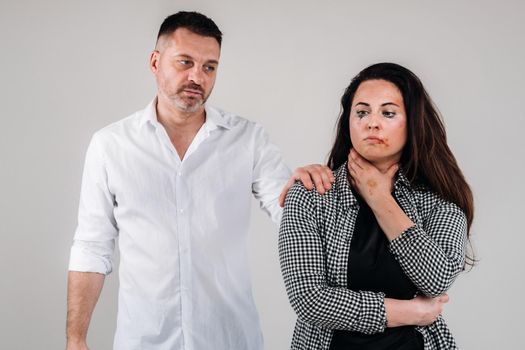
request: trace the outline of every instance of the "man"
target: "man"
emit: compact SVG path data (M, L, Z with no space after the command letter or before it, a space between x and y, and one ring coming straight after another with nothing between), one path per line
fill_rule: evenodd
M275 222L280 218L279 193L290 175L277 148L268 142L268 136L259 125L204 104L214 85L219 59L222 34L212 20L196 12L180 12L167 18L160 27L156 46L150 57L150 66L158 87L157 96L146 108L97 132L93 137L87 152L82 184L78 223L69 265L67 340L68 349L87 349L86 336L89 322L106 275L112 271L112 252L118 235L120 250L120 271L119 308L114 349L262 349L262 337L250 284L246 246L252 192ZM283 191L281 203L288 186L299 178L311 186L310 175L319 188L329 188L332 174L321 166L297 170Z

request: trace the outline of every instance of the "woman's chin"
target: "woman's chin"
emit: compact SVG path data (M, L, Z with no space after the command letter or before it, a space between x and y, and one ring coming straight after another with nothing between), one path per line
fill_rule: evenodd
M381 154L378 152L372 152L368 151L362 152L357 151L358 154L363 158L369 162L374 163L379 162L383 162L387 160L389 158L382 154Z

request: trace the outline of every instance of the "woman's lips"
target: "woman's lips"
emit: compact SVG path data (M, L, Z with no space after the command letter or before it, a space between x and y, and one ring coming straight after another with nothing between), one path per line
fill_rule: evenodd
M384 143L383 139L379 137L371 136L366 138L365 137L365 141L376 144Z

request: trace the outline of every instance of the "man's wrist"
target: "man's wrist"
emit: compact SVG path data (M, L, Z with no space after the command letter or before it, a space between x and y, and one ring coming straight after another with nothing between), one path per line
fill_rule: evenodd
M89 346L88 348L87 343L84 339L84 341L79 340L74 342L74 341L68 339L66 346L66 350L89 350Z
M73 345L77 345L86 344L86 337L84 337L80 335L66 335L66 339L67 343Z

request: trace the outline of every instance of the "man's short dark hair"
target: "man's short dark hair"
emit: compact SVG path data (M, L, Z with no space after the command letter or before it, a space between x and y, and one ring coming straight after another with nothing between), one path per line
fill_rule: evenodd
M180 11L166 18L161 25L158 33L157 40L164 35L171 35L177 28L184 28L198 35L215 38L221 47L222 39L222 33L214 22L213 20L202 14L197 12L192 12Z

